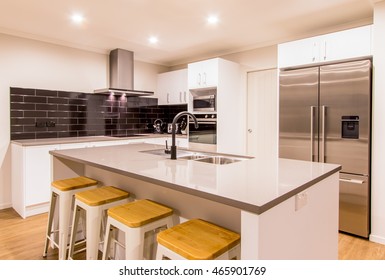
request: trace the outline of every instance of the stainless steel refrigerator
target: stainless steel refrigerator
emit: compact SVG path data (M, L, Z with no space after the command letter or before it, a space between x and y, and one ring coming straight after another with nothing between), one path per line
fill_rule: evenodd
M370 221L370 154L371 132L371 59L360 60L296 69L281 69L279 81L279 153L280 157L303 160L341 164L342 168L340 175L339 230L363 237L369 237Z

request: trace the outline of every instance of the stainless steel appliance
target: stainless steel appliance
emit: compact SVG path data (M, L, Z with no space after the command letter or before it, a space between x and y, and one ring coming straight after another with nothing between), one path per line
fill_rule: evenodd
M280 157L287 158L341 164L340 185L339 230L365 237L369 237L370 213L370 165L371 121L371 59L359 60L299 69L281 69L279 81L280 87L279 93L280 97L279 108L280 112L279 153Z
M195 129L194 123L189 122L189 148L208 151L212 151L216 152L217 136L217 121L216 114L194 114L197 120L199 127Z
M139 90L134 90L134 52L122 49L115 49L110 51L109 58L109 87L101 89L94 90L94 93L99 94L109 94L113 93L128 96L147 96L155 94L149 91Z
M216 110L216 89L200 89L198 90L190 90L193 99L192 104L193 108L193 112L215 112Z
M160 119L156 119L154 122L153 126L154 128L154 133L163 133L165 123L164 125L164 122Z

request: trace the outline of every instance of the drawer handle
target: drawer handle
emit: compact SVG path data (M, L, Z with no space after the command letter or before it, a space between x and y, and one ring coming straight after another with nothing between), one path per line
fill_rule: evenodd
M366 181L362 180L352 179L340 178L339 180L343 182L353 183L358 184L362 184Z

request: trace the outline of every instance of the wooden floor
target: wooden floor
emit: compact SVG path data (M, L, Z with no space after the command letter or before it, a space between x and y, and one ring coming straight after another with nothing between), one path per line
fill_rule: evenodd
M0 260L30 260L57 259L57 249L53 250L49 248L47 259L42 257L44 245L44 238L47 220L47 214L43 214L30 217L26 219L22 219L13 209L0 210ZM374 243L364 239L339 233L339 259L344 260L385 260L385 245Z

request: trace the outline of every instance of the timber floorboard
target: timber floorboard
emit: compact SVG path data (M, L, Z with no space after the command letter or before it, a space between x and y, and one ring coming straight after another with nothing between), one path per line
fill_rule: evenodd
M42 255L44 246L46 226L48 217L48 214L40 214L23 219L11 208L0 210L0 260L57 260L58 256L57 249L49 248L47 257L43 259ZM385 245L372 242L366 239L353 236L347 234L339 233L338 250L338 256L340 260L385 260ZM80 253L75 259L80 259L84 258L84 254Z

